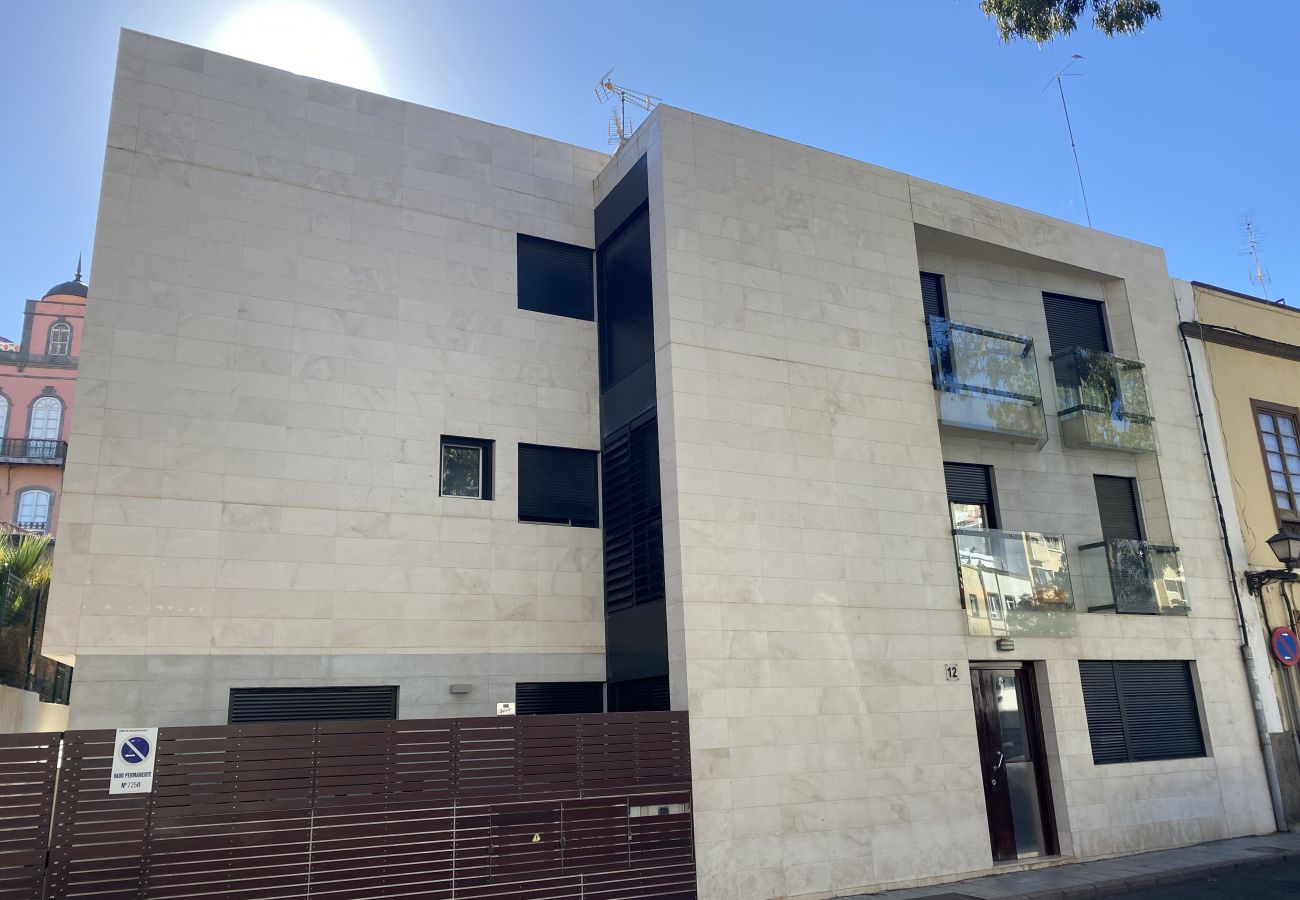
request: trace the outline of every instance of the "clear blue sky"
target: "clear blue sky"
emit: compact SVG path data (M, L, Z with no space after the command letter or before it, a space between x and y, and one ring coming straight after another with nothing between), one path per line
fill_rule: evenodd
M1240 219L1252 207L1265 237L1263 256L1273 278L1268 295L1300 302L1300 67L1296 60L1300 5L1291 0L1165 0L1165 18L1140 36L1105 39L1088 28L1041 49L1026 41L1004 46L974 0L876 0L838 3L666 2L651 4L397 0L321 0L312 4L348 21L376 57L385 94L603 150L607 117L591 87L613 65L617 80L653 93L674 105L1077 222L1084 221L1058 94L1046 83L1074 52L1083 55L1066 87L1095 227L1166 247L1171 274L1254 294ZM118 29L123 26L206 47L233 13L262 1L8 2L0 56L0 108L5 109L0 235L0 334L18 337L22 301L71 276L78 251L91 252Z

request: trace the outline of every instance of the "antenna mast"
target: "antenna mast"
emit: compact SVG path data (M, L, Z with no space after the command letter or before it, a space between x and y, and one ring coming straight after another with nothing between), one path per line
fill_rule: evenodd
M1267 269L1263 267L1259 255L1259 251L1263 243L1264 235L1258 231L1255 219L1255 211L1252 207L1243 217L1243 224L1246 236L1246 248L1242 255L1248 255L1253 259L1254 267L1250 275L1251 281L1258 284L1265 300L1268 300L1267 285L1271 280Z
M1069 62L1065 67L1054 74L1053 78L1057 83L1067 127L1086 218L1089 228L1093 227L1077 150L1077 145L1074 137L1063 87L1062 77L1075 62L1084 58L1078 54L1074 54Z
M635 130L628 118L627 109L630 100L634 109L643 109L648 113L661 99L647 93L618 85L612 81L613 68L598 81L594 91L601 103L613 101L618 105L611 111L608 126L608 143L622 146Z

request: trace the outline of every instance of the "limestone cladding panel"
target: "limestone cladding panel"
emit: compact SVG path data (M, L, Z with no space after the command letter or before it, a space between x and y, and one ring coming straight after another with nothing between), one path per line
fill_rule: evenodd
M663 106L610 170L649 153L654 260L661 447L674 703L690 708L700 893L707 900L832 896L871 886L949 878L991 865L969 682L946 683L942 663L997 656L987 641L968 638L958 596L940 461L950 454L1008 469L1007 512L1031 528L1091 537L1098 530L1091 472L1139 476L1150 530L1181 545L1196 601L1192 618L1174 621L1081 615L1078 640L1017 639L1017 658L1042 661L1050 762L1065 852L1096 855L1269 829L1271 821L1236 644L1236 632L1178 340L1168 275L1160 251ZM983 317L973 324L1033 334L1047 352L1040 291L1065 290L1108 301L1117 351L1144 359L1159 422L1160 458L1064 453L1056 433L1042 453L979 442L940 441L927 359L918 281L918 236L933 230L984 248L970 260L932 259L955 268L955 317ZM1102 768L1092 765L1077 671L1078 658L1179 658L1196 660L1212 755L1204 759ZM1042 276L988 263L1042 259ZM991 306L999 279L1017 287Z
M593 240L592 181L606 162L602 154L128 31L121 35L77 399L46 651L62 655L421 653L600 654L603 649L599 531L517 522L517 445L521 441L598 448L595 324L516 309L515 243L517 231L591 247ZM465 435L495 440L495 499L491 502L439 496L439 435Z

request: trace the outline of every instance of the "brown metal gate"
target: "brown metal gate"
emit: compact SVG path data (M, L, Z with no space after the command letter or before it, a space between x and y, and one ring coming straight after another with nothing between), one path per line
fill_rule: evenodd
M43 898L324 898L419 897L476 900L495 898L687 898L696 896L686 713L620 714L315 723L165 728L160 731L153 793L110 797L107 785L114 731L74 731L59 735L19 735L0 738L0 890L4 896Z

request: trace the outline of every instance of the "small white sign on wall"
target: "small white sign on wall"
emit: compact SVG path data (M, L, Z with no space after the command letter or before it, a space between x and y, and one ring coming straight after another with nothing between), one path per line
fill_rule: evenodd
M150 793L152 789L156 754L158 729L154 728L121 728L116 731L109 789L110 794L127 794Z
M515 703L511 702L497 702L497 716L515 715Z

